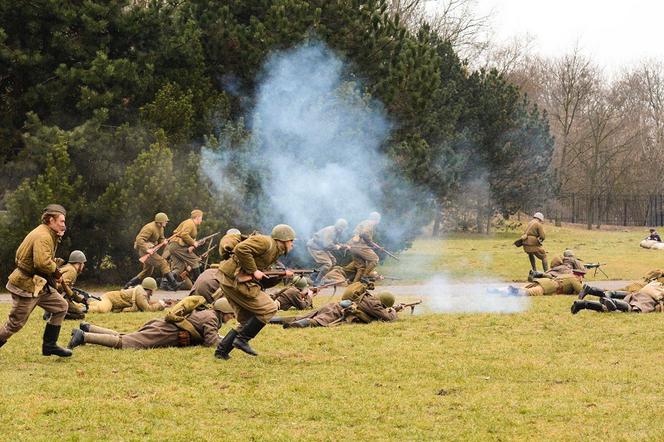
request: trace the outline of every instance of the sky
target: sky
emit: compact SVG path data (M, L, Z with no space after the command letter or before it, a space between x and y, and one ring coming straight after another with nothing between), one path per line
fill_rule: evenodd
M506 41L514 37L529 34L535 38L530 51L546 56L558 56L572 52L577 43L582 52L608 71L614 73L633 65L645 58L664 60L664 1L646 0L617 1L613 0L476 0L476 12L483 15L491 13L491 25L495 38L499 41Z

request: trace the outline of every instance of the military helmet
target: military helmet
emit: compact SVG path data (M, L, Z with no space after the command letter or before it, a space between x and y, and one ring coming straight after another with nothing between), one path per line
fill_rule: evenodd
M75 250L71 252L71 253L68 260L68 263L86 263L87 261L85 254L81 251L79 250Z
M155 279L151 277L145 277L140 285L146 290L157 290L157 283Z
M308 287L308 283L306 278L298 275L294 277L293 282L293 286L302 291Z
M60 214L65 215L66 215L66 211L63 206L62 206L58 204L48 204L43 210L43 214L54 215Z
M241 234L240 230L236 228L231 228L226 231L226 235Z
M227 299L223 297L215 301L213 305L213 309L220 312L225 314L229 314L234 313L234 311L231 306Z
M389 292L381 292L378 296L382 304L389 308L393 306L395 302L395 298L393 294Z
M381 217L380 213L374 211L369 214L369 220L373 221L380 222L381 218Z
M533 216L533 218L539 219L542 223L544 221L544 217L542 213L540 212L536 212Z
M168 216L165 213L161 212L155 215L154 221L160 223L168 222L169 220Z
M334 226L336 230L343 231L347 229L348 227L348 222L344 218L340 218L335 222Z
M563 253L563 257L567 257L565 258L572 257L573 259L574 255L574 254L572 250L570 249L565 249Z
M272 229L271 236L273 239L281 241L291 241L296 239L296 235L294 229L290 226L286 224L278 224Z

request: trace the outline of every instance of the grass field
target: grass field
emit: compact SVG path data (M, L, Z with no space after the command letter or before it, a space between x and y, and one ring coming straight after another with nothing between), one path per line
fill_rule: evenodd
M212 349L199 348L122 351L88 345L77 348L72 359L42 358L40 348L43 325L39 308L27 325L0 350L0 440L465 440L662 440L664 411L659 405L664 392L659 344L664 335L659 314L599 314L587 311L570 315L571 296L533 298L528 311L516 314L403 314L397 323L294 330L269 325L252 343L261 356L255 359L235 350L230 361L215 360ZM459 235L443 241L418 241L414 250L403 254L405 264L430 262L414 276L424 281L429 273L444 271L453 276L491 272L508 279L519 279L528 262L524 255L509 244L514 235L479 237ZM606 261L611 277L631 279L658 265L658 252L638 249L641 232L592 232L550 229L549 251L573 246L584 259ZM133 331L157 313L89 315L90 322L122 331ZM67 321L59 343L65 345L76 322ZM0 303L0 317L3 321L11 306ZM389 262L385 269L398 277L397 269ZM574 241L556 240L565 236L579 238Z
M443 239L417 239L412 248L399 254L400 262L390 258L380 268L381 272L391 276L402 278L404 283L423 281L438 273L444 273L457 280L485 278L498 279L506 281L526 281L529 265L528 258L521 248L516 248L511 244L519 237L519 233L496 233L491 235L465 234L452 234ZM588 230L571 227L557 227L547 224L546 228L547 238L544 244L550 259L554 256L561 256L564 249L569 248L573 249L577 256L586 262L600 262L607 265L601 267L608 274L610 279L621 280L638 279L650 269L664 267L664 250L649 250L639 247L639 242L647 235L646 228L627 228L613 231L599 230ZM588 276L589 280L606 278L598 272L594 279L591 271Z

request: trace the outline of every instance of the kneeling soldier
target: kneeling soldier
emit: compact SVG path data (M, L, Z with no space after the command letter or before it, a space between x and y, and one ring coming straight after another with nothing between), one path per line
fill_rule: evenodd
M157 284L155 278L148 277L143 280L142 284L131 288L108 292L102 295L102 299L99 301L94 300L89 302L89 312L94 313L150 311L159 311L164 309L166 304L164 301L151 302L150 299L153 291L157 289Z
M107 329L86 323L81 323L80 328L72 330L72 337L68 348L86 344L95 344L118 349L142 349L201 345L207 347L215 346L221 338L218 333L219 328L234 317L234 313L227 300L221 298L215 302L212 309L206 308L200 310L196 308L182 316L179 321L169 320L168 315L166 319L153 319L142 326L138 331L127 334L121 334L114 330ZM200 305L204 305L204 298L194 296L186 298L173 308L176 309L181 303L189 298L201 298Z

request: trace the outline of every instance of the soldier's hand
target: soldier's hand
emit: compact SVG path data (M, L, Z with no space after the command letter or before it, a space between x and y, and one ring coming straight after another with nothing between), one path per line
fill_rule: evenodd
M154 248L147 249L146 253L151 255L154 254L155 250Z
M61 279L62 275L62 274L58 268L57 267L53 274L53 278L57 280Z
M403 310L404 306L402 304L398 304L393 307L394 311L399 312L399 311Z
M195 248L195 246L190 246L189 248L188 246L188 251L189 253L193 253L193 252Z
M291 278L295 275L294 274L291 270L287 269L286 271L285 269L285 277L287 278Z
M254 279L259 280L264 279L262 278L266 276L265 275L262 271L258 270L256 270L253 274Z

